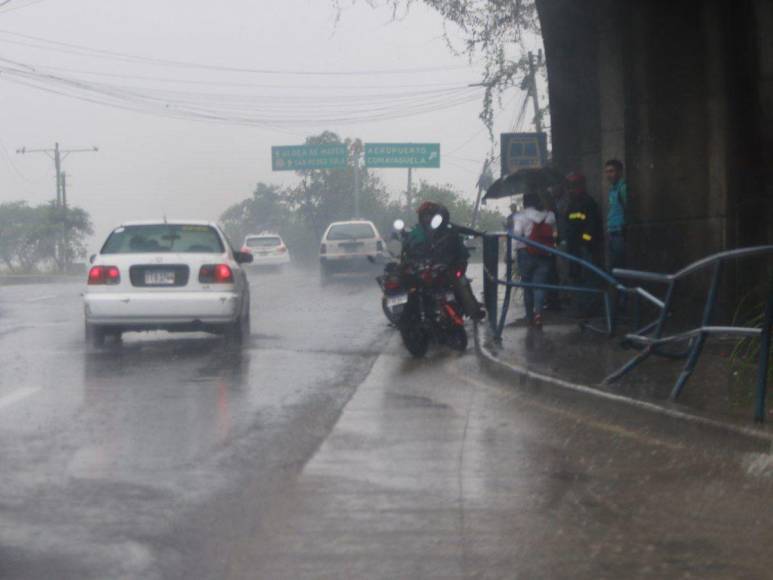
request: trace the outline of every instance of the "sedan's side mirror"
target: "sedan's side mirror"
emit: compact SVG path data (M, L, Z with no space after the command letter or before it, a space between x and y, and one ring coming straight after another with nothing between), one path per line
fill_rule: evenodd
M253 255L249 253L238 251L234 251L234 257L235 261L240 264L247 264L253 262Z
M89 258L89 261L92 265L93 264L96 258L96 254L92 254Z

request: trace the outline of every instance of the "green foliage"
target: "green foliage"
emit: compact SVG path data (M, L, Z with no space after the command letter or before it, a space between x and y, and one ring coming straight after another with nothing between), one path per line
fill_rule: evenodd
M89 214L85 210L78 208L58 208L51 204L45 204L33 207L22 201L17 201L0 204L0 257L6 269L13 272L33 272L42 268L64 269L66 262L86 256L85 238L93 233L93 228Z
M731 364L734 370L734 375L742 382L746 384L754 384L757 379L756 375L761 353L761 342L759 338L745 337L736 344L730 356ZM765 303L761 301L751 306L747 306L748 300L744 298L739 306L734 319L735 325L753 328L760 328L764 325L765 313ZM769 387L773 386L773 352L769 352L768 383ZM755 290L749 296L763 295L765 294Z

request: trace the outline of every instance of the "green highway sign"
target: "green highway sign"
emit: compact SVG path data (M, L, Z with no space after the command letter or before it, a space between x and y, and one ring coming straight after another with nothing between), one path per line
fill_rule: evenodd
M320 169L328 169L345 168L348 164L348 153L347 146L342 144L330 144L326 145L272 146L272 171L294 171Z
M365 143L365 166L371 168L440 168L440 143Z

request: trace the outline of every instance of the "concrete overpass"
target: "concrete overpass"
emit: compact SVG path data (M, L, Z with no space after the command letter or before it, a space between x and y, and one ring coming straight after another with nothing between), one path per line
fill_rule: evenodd
M625 162L632 195L633 224L630 239L633 266L663 271L675 269L703 255L723 249L773 241L773 2L768 0L537 0L542 24L549 77L554 158L561 169L581 168L588 175L595 194L606 204L601 172L604 159L618 158ZM729 285L742 294L749 281L745 275L731 278Z

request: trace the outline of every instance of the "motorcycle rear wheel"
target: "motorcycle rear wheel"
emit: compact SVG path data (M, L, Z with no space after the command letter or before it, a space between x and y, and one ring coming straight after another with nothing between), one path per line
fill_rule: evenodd
M428 350L431 338L428 330L420 326L404 326L400 330L404 345L414 358L421 358L425 356Z

